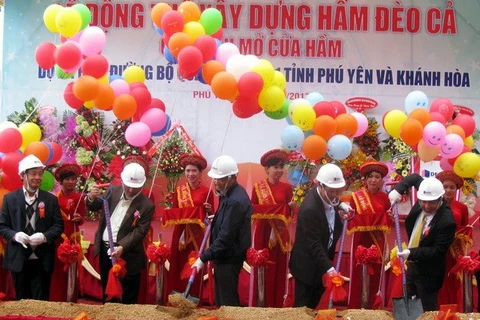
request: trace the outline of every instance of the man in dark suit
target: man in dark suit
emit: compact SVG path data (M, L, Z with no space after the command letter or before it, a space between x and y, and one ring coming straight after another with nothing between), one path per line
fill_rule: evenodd
M123 294L121 302L127 304L137 304L140 285L140 271L146 268L147 260L143 244L143 240L148 233L155 209L153 202L141 192L146 181L145 170L139 163L129 163L124 168L121 174L122 186L112 186L107 194L111 193L107 198L111 216L110 221L114 250L110 253L107 223L104 215L95 234L94 252L95 256L100 255L101 280L104 300L106 299L105 290L107 285L109 272L112 267L111 257L122 258L126 263L125 267L127 272L122 281ZM92 210L98 210L103 209L103 201L98 198L100 191L99 186L92 186L86 200L87 207Z
M55 240L62 234L64 226L57 199L54 195L40 189L45 165L34 155L28 155L19 162L19 174L23 181L23 187L9 193L4 197L2 211L0 218L0 234L8 241L3 264L4 268L11 271L18 300L27 299L48 300L50 292L50 281L54 266Z
M417 296L421 299L424 311L431 311L438 310L438 292L443 284L446 266L446 253L454 239L456 226L453 214L447 201L443 201L444 188L442 183L437 178L429 178L423 179L416 174L407 177L395 187L389 195L392 205L399 201L403 193L411 186L418 186L417 194L418 200L411 209L405 221L405 225L409 241L408 249L398 252L398 255L407 260L408 268L406 273L408 294L412 296Z
M319 182L307 194L299 210L297 223L296 236L291 255L289 267L292 274L295 279L295 307L306 306L312 309L316 307L325 289L322 282L322 277L327 273L336 271L332 265L336 244L341 234L343 223L335 208L340 204L339 198L345 185L345 181L341 169L333 164L326 164L320 168L316 178Z

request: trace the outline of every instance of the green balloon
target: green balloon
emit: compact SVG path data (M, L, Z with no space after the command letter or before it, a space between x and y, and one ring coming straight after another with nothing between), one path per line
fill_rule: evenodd
M62 79L69 79L73 78L74 74L75 73L69 74L65 72L57 65L55 65L55 71L57 78Z
M217 32L222 26L223 21L223 17L221 13L218 9L214 8L208 8L201 13L199 22L204 28L207 35L211 35Z
M90 24L91 20L91 12L87 6L83 4L75 4L75 5L71 7L74 9L80 14L82 22L80 30L82 30L84 29Z
M48 191L52 190L55 184L55 180L53 175L52 173L48 171L44 171L42 179L42 184L41 182L40 188L41 190Z
M290 100L286 99L285 99L283 104L281 108L277 110L273 111L264 111L265 115L270 118L273 119L277 120L285 118L288 114L289 107L290 103Z

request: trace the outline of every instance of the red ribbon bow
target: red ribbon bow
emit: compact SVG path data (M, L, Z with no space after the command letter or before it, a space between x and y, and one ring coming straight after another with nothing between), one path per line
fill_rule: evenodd
M450 272L455 273L462 271L468 274L473 274L477 271L480 270L480 257L477 252L474 251L470 251L469 255L465 256L459 255L455 264L450 271Z
M70 264L77 263L81 256L81 252L82 252L81 246L77 243L71 243L69 239L65 238L62 244L58 247L57 254L58 257L61 262L65 264L63 268L66 272Z
M333 302L337 302L344 301L347 297L347 291L343 288L344 280L340 272L336 271L331 272L325 273L322 277L323 286L325 287L325 291L322 296L316 308L317 309L325 309L328 307L328 303L331 296Z
M355 252L355 257L357 261L357 264L362 264L367 265L368 272L371 276L372 275L374 274L373 265L376 264L381 264L381 258L380 253L377 246L376 245L372 245L368 248L365 247L361 245L359 246L358 246Z
M151 243L148 247L146 252L148 259L152 262L156 264L164 264L166 261L170 256L171 252L170 247L161 242L158 246L153 243Z
M270 263L269 260L269 250L270 249L266 248L259 250L257 250L253 248L249 248L247 251L246 258L247 263L251 266L256 267L264 267L268 264Z

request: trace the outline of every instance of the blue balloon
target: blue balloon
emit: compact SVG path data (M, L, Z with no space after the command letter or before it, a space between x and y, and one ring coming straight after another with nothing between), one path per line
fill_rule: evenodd
M197 80L203 84L207 84L203 78L202 72L202 68L201 67L196 76L196 78Z
M122 76L115 74L111 75L109 77L109 83L110 83L115 80L118 79L123 79Z
M304 139L305 139L303 131L298 127L294 125L290 125L283 129L283 130L281 134L281 140L285 148L289 150L297 150L301 148L303 144Z
M428 110L428 99L427 95L423 92L418 90L410 92L406 97L405 100L405 109L408 115L409 114L415 109L420 108Z
M223 43L221 40L215 38L215 40L217 48Z
M166 123L164 127L160 130L156 132L152 133L152 136L160 136L164 134L170 129L171 125L171 118L166 113Z
M154 24L153 23L154 29L155 27L156 32L163 36L164 32L163 29L162 29L158 27Z
M167 46L165 46L164 49L164 55L167 61L172 64L177 64L178 62L177 58L173 56L173 55Z
M303 175L301 170L292 170L294 171L289 171L287 175L287 179L291 185L295 186L308 182L308 176L307 178L304 174Z
M317 103L321 101L324 101L325 99L322 94L321 94L317 92L311 92L304 98L310 103L312 107Z
M349 138L340 134L332 136L328 141L327 146L327 152L329 156L333 159L338 160L342 160L346 158L351 154L352 148L352 143Z

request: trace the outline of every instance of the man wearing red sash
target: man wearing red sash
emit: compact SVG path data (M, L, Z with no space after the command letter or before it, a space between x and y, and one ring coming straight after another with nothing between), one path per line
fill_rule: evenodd
M187 262L193 263L196 258L195 256L191 262L189 255L194 251L198 252L200 246L205 233L204 216L196 215L198 216L184 216L168 220L165 225L175 225L172 237L169 276L169 287L166 292L173 290L181 292L185 290L187 283L187 279L181 279L181 273ZM201 155L193 154L185 154L180 157L179 162L184 169L186 183L178 186L174 195L173 204L174 208L184 208L201 207L204 213L208 215L211 214L214 201L214 192L211 192L207 186L202 185L201 178L202 171L207 167L207 161ZM194 296L199 296L199 281L195 281L190 293ZM196 211L199 215L202 211Z
M64 163L55 170L54 178L61 184L61 189L57 194L58 201L61 213L64 223L64 232L61 238L57 239L56 243L57 247L63 242L65 237L73 241L79 241L79 226L83 224L86 208L83 195L75 190L78 176L80 175L81 169L76 163ZM56 254L54 272L52 276L52 282L50 296L50 301L66 301L67 283L67 274L63 269L63 264Z
M351 309L358 309L361 307L362 285L362 265L358 264L354 252L359 245L369 248L373 245L377 247L380 253L382 262L388 253L388 245L386 236L386 232L390 231L391 221L387 212L390 208L390 202L386 193L381 190L383 183L383 178L388 174L388 167L383 163L375 161L364 163L360 168L360 173L366 187L353 193L350 203L357 213L348 226L348 233L352 235L350 262L350 267L351 273L350 278L348 307ZM383 264L372 265L374 274L370 276L370 281L369 304L367 308L371 309L375 296L379 290L381 274L383 273Z

